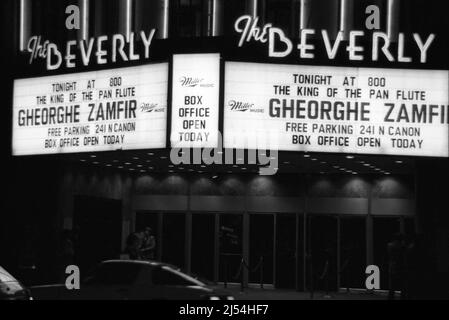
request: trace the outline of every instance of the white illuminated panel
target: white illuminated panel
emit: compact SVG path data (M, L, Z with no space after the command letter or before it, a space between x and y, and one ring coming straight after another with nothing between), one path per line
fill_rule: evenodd
M285 65L273 65L250 63L228 62L225 69L224 146L228 148L271 149L275 150L398 155L448 157L449 114L448 97L448 71L356 68Z
M218 142L219 100L220 58L219 54L185 54L185 55L173 55L173 79L171 141L172 147L185 148L193 148L216 147Z
M132 149L166 148L166 140L168 63L157 64L134 67L56 76L15 80L14 85L13 120L13 155L23 155L91 152Z

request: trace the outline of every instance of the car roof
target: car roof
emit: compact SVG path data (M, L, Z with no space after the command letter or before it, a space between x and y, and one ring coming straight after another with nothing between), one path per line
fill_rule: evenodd
M169 267L175 269L180 269L175 266L165 263L156 261L144 260L121 260L115 259L117 260L107 260L100 263L101 264L117 263L118 264L132 264L149 265L155 267L162 267L164 266Z
M0 282L5 281L5 282L8 281L8 282L13 281L18 282L18 280L16 279L9 273L3 268L0 265Z
M180 273L183 277L187 277L189 280L194 282L201 286L207 285L206 284L198 279L196 279L183 271L179 267L172 265L168 263L161 262L148 260L107 260L102 262L101 261L100 265L115 264L119 264L123 265L127 264L142 265L150 266L155 268L160 267L166 267L172 269L172 271Z

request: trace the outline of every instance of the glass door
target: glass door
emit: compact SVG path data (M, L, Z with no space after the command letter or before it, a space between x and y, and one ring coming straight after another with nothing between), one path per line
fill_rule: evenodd
M389 290L389 263L388 244L394 240L396 236L400 234L400 218L374 217L373 222L373 244L374 264L380 268L380 281L381 289ZM399 287L394 289L400 289Z
M191 270L193 275L212 281L214 280L214 259L215 237L215 214L192 214L192 233L191 256Z
M340 287L348 289L351 288L364 288L365 285L366 252L366 221L365 217L340 217Z
M307 253L308 253L306 265L307 271L306 280L308 290L319 291L337 291L337 234L338 226L337 221L337 216L331 216L309 215L307 219Z
M295 255L296 249L296 214L277 214L276 219L276 273L276 279L275 284L276 288L285 288L294 289L296 280L296 259Z
M239 270L241 260L243 252L243 214L220 214L219 219L219 281L226 282L239 282L242 274Z
M163 262L169 263L181 268L185 268L185 213L163 213L163 224L162 257Z
M249 259L249 265L250 269L249 276L249 282L256 283L273 284L274 258L273 260L274 242L274 214L250 214Z

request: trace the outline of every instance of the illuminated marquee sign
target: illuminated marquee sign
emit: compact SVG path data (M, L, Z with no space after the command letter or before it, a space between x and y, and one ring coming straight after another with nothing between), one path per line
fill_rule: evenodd
M15 80L14 85L13 120L13 155L21 155L90 152L130 149L166 148L167 93L168 81L168 63L142 66L56 76Z
M449 140L449 88L448 71L381 69L285 65L227 62L226 67L224 125L224 147L232 148L262 149L267 146L278 150L347 153L423 156L448 157Z
M217 147L218 141L219 102L220 54L182 54L184 55L173 55L172 111L171 142L172 147L185 148L194 148Z
M327 59L331 60L335 59L339 51L345 51L349 60L356 61L367 61L365 60L377 61L381 58L391 62L409 63L414 62L414 58L410 54L412 51L417 53L416 60L423 64L427 63L429 50L436 37L434 33L424 36L417 33L410 34L400 33L398 35L397 46L392 44L392 42L386 33L378 31L372 32L370 41L371 49L370 53L363 45L365 38L369 33L362 30L352 30L348 32L348 39L345 39L345 32L339 31L334 40L329 34L327 30L303 29L300 30L300 39L298 43L286 36L283 30L274 26L270 23L259 25L259 17L255 17L248 15L244 15L237 19L234 26L235 31L239 36L238 46L242 47L247 43L259 43L268 46L268 57L283 58L289 56L293 52L301 59L315 59L316 47L311 38L318 38L325 49Z
M111 36L103 35L95 38L93 37L87 40L71 40L66 42L64 48L47 40L43 40L41 36L34 36L29 39L27 49L30 55L29 62L31 64L38 59L45 59L47 70L55 70L62 67L71 68L76 68L79 64L83 66L88 66L94 60L96 64L101 65L123 61L134 61L142 59L148 59L150 56L150 49L156 30L154 28L148 32L142 31L136 35L133 31L128 37L121 34L116 34Z

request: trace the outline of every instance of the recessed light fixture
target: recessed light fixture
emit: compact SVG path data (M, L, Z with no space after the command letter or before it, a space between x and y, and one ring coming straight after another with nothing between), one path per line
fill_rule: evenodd
M125 167L121 166L116 167L119 169L123 169Z
M370 164L366 163L365 163L363 165L368 167L372 166Z
M317 161L317 159L316 158L312 158L311 161Z
M333 168L337 169L341 168L338 166L333 166Z
M109 164L106 164L106 167L111 167L113 165Z
M87 161L84 159L79 160L82 162L83 162Z
M246 167L242 167L241 170L247 170L247 168Z
M135 169L133 168L129 168L129 171L135 171Z
M100 163L98 161L94 161L96 162L94 162L92 163L96 165Z
M166 156L162 156L161 155L160 159L164 160L168 158Z
M173 165L168 165L169 168L173 168L175 166Z
M115 163L119 162L119 160L113 160L114 164Z
M357 175L359 173L355 172L352 172L353 175Z
M131 163L127 162L126 161L125 165L131 165Z
M385 175L390 175L390 172L384 172Z
M234 168L238 168L238 166L237 165L233 165Z
M96 158L98 156L94 155L89 156L92 158Z
M147 163L151 162L151 160L146 160Z
M148 154L147 152L147 155L152 156L155 154L153 152L149 152Z
M396 160L395 163L400 164L404 163L403 162L402 160Z
M138 168L144 167L141 165L137 165Z
M347 155L346 158L349 159L354 159L354 156L350 155Z
M288 165L289 164L291 163L288 161L284 161L283 163Z
M302 157L307 158L309 158L311 156L307 154L303 154L305 155Z
M137 157L133 157L134 160L139 160L139 158Z
M322 164L327 164L327 162L323 161L319 162Z
M218 177L218 175L215 175L211 178L213 179L217 179Z
M174 173L174 170L169 170L169 173Z

